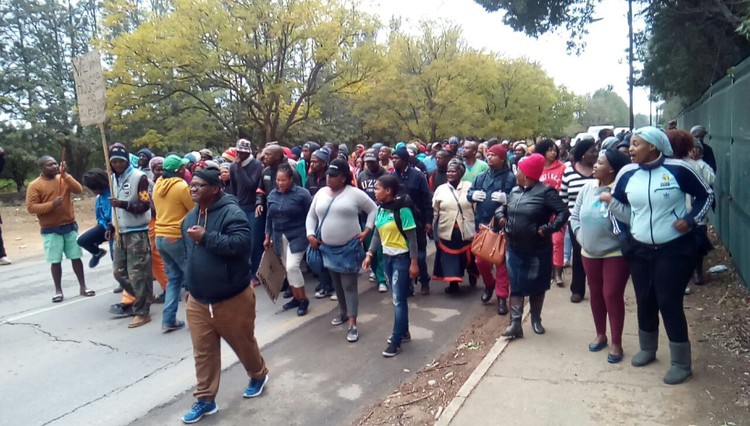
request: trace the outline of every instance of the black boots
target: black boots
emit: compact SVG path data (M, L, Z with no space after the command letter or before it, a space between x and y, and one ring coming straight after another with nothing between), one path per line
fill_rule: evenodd
M530 296L530 310L531 322L533 331L537 334L544 334L545 330L541 322L541 313L545 296L545 292L537 295Z
M494 289L495 288L484 288L482 292L480 299L485 304L489 302L492 297Z
M507 315L508 311L507 300L502 298L498 298L497 301L497 311L498 315Z
M523 336L522 322L524 298L517 296L510 296L510 312L511 320L509 325L501 335L504 337L513 338L522 338Z

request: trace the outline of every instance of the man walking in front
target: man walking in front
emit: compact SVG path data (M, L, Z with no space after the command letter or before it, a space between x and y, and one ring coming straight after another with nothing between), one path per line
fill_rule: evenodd
M155 183L153 191L154 206L157 213L155 226L156 246L164 261L168 280L165 295L165 299L162 322L162 331L168 332L184 328L184 322L176 319L180 295L183 285L185 265L185 246L182 239L181 224L187 213L195 207L187 184L184 180L185 167L188 161L176 155L170 155L164 160L163 167L164 171L162 177Z
M139 327L151 321L150 311L153 295L153 283L151 249L148 234L148 229L151 217L150 210L149 180L145 173L129 164L129 153L122 144L116 143L109 147L109 154L113 175L114 194L110 201L113 208L113 215L117 217L118 237L114 244L113 272L114 276L124 290L136 298L132 308L134 317L129 324L129 328ZM108 239L116 237L112 226L108 231Z
M246 399L259 396L268 380L268 371L254 335L255 310L256 298L254 290L249 284L251 272L249 261L252 245L252 237L246 215L231 197L223 194L218 171L207 169L196 173L190 185L191 197L197 205L186 217L182 224L182 232L186 250L186 271L185 282L190 295L187 305L187 319L192 340L197 382L194 395L198 400L182 418L183 422L188 424L197 422L207 415L215 414L218 410L215 399L218 392L221 370L220 339L224 339L235 352L250 378L249 384L243 394Z
M79 283L80 295L87 297L95 296L95 292L86 287L82 261L82 251L77 242L78 234L71 194L82 194L82 185L65 172L65 161L59 166L55 159L49 156L44 156L39 159L41 175L28 186L26 197L27 209L29 213L37 215L42 235L46 261L51 264L51 272L55 289L55 294L52 299L53 304L63 301L62 280L62 268L61 264L63 253L71 262L74 271Z

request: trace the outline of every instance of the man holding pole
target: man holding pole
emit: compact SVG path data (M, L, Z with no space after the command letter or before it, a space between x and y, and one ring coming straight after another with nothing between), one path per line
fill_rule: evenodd
M116 143L109 147L109 154L114 190L110 201L113 208L113 218L117 226L117 234L113 225L108 231L108 238L115 238L113 266L114 277L127 292L135 297L135 302L132 307L135 316L129 324L129 328L139 327L151 321L150 310L153 294L152 262L148 232L151 205L149 191L149 180L143 172L130 165L128 152L122 144Z
M94 291L86 287L82 261L82 251L77 242L78 234L71 194L82 194L82 185L65 172L65 164L64 160L59 167L55 159L50 156L44 156L39 159L41 175L31 183L27 190L26 201L28 213L37 215L42 234L46 261L51 264L51 271L55 288L55 294L52 299L53 304L63 301L62 281L62 268L61 264L63 253L71 262L80 287L80 295L90 297L95 295Z

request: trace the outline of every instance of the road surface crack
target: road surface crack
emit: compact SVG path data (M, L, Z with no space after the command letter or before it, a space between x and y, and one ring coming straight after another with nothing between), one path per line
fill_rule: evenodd
M119 352L120 349L102 342L98 342L90 340L86 341L81 341L73 339L66 339L59 337L48 331L43 328L41 324L24 322L5 322L4 324L12 325L27 326L32 328L36 331L48 337L53 341L63 343L71 343L80 344L89 343L98 346L106 348L112 351Z
M45 426L51 424L84 408L110 396L116 394L145 380L147 380L153 376L188 359L192 359L193 355L194 354L191 353L166 364L154 370L133 382L116 388L75 408L70 411L43 423L42 426Z

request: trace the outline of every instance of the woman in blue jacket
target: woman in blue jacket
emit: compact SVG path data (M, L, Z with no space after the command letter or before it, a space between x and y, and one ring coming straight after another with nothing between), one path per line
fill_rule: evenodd
M79 246L93 255L88 264L90 268L96 267L103 256L107 254L107 251L99 247L102 243L106 241L105 234L111 221L111 212L109 180L105 171L101 169L93 169L83 174L83 184L97 196L95 200L95 214L97 225L83 233L78 237L77 242ZM113 241L109 240L111 254Z
M276 177L276 188L267 197L268 207L264 248L267 249L272 245L279 256L285 259L287 278L292 291L293 299L282 306L285 310L297 308L297 315L302 316L307 313L309 305L304 286L305 282L300 266L303 257L308 247L308 243L305 226L305 222L312 198L308 190L294 183L294 172L288 164L281 164L278 169Z
M637 299L640 351L632 359L632 365L638 367L645 366L656 359L660 312L670 342L671 366L663 379L666 384L682 383L691 376L691 349L683 303L684 292L690 278L697 254L697 241L693 230L697 222L704 218L713 201L713 191L685 161L667 158L673 154L668 138L660 129L648 126L634 131L629 152L634 163L623 168L618 175L613 194L602 193L599 200L608 203L616 218L630 226L631 235L623 252L628 261ZM689 213L686 207L686 194L693 195L695 202Z

